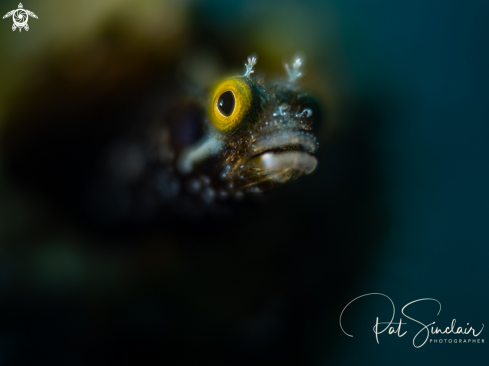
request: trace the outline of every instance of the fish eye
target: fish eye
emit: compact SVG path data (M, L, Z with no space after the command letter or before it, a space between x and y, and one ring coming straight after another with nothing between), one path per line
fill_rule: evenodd
M218 83L214 88L211 94L211 102L209 108L209 118L214 127L222 132L231 134L236 132L242 127L253 120L253 116L257 114L259 103L259 98L256 85L250 78L240 76L228 78Z
M234 94L230 91L226 91L219 97L217 105L218 109L225 117L229 117L232 113L234 111L235 103L235 99Z

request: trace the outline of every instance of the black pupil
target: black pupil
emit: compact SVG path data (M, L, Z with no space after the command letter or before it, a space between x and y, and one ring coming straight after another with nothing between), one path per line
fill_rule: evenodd
M222 94L219 99L217 104L218 106L219 111L225 116L230 116L234 110L235 104L235 99L233 94L231 91L227 91Z

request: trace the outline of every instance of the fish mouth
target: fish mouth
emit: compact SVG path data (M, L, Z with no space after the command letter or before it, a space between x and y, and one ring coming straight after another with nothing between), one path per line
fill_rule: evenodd
M300 151L312 154L316 152L318 145L316 137L312 134L306 131L282 130L284 131L277 131L258 138L252 145L250 152L251 158L256 157L267 152L278 153L289 151Z
M244 164L244 168L250 172L253 178L250 185L254 185L266 181L277 183L284 183L298 178L298 177L312 173L316 168L317 164L317 160L314 154L318 148L318 144L315 136L306 131L291 131L281 130L260 137L253 143L248 155L249 157Z
M262 177L277 183L284 183L298 178L298 177L312 173L315 169L317 165L317 159L312 155L304 151L288 150L287 151L279 152L268 151L257 156L250 161L254 166L254 168L259 170Z

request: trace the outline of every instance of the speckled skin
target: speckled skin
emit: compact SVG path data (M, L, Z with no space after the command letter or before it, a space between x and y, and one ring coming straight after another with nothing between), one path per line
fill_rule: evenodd
M120 196L116 200L121 207L118 216L145 220L162 212L194 216L205 215L211 212L226 212L236 202L246 200L246 196L256 196L284 184L270 178L267 171L257 168L257 162L265 152L278 153L296 151L313 155L318 147L318 143L313 133L313 126L319 122L319 110L313 98L292 83L271 81L268 85L249 78L259 102L236 132L226 133L216 130L209 121L205 103L188 100L169 110L164 117L153 124L143 138L132 143L120 141L108 150L105 162L110 166L104 170L112 172L110 180L114 185L111 195L118 191ZM209 138L219 139L223 146L218 152L207 157L194 166L190 172L181 173L177 163L183 151ZM297 178L305 172L295 170L287 176L287 181ZM97 193L94 200L104 193Z

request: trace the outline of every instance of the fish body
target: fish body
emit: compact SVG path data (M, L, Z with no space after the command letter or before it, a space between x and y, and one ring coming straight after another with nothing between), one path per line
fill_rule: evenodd
M218 81L210 91L204 103L192 100L177 103L159 120L150 127L143 140L138 142L118 141L112 145L106 156L105 179L102 184L107 193L100 192L100 180L95 187L96 192L88 195L96 213L99 201L117 193L118 197L114 200L120 208L117 216L147 218L159 212L196 215L219 211L246 199L250 196L258 196L314 171L317 165L315 154L319 145L313 131L320 118L318 105L313 97L300 89L297 81L302 73L302 59L297 57L290 66L286 64L289 79L267 82L253 76L256 57L249 57L244 75L233 76Z

